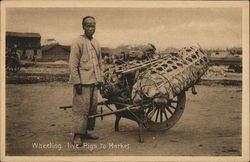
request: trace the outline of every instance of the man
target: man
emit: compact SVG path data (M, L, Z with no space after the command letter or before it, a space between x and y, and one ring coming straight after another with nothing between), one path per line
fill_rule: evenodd
M72 106L73 130L74 136L72 144L79 147L82 146L84 139L95 139L99 138L88 133L87 130L94 130L95 123L95 119L88 119L88 115L92 115L96 113L97 103L97 89L103 81L102 72L102 62L101 51L99 43L92 37L95 32L96 26L96 22L94 17L90 16L85 16L82 21L82 26L85 34L77 37L72 43L69 61L70 75L70 80L69 82L73 84L73 102Z
M20 63L20 54L17 50L17 46L18 45L14 44L10 51L10 52L12 56L12 57L16 58L18 63Z

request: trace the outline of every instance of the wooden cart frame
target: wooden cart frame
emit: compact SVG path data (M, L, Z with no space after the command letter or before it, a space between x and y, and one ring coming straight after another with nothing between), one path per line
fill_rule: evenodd
M115 102L111 102L108 100L101 102L97 103L100 107L100 113L94 115L90 115L89 118L96 118L100 117L103 119L104 116L111 115L116 115L115 126L114 125L115 131L119 131L119 122L122 117L124 117L137 122L138 124L139 142L144 142L143 133L143 128L145 128L152 131L159 131L166 130L170 128L175 125L180 118L185 108L186 96L185 91L183 91L177 96L172 100L171 100L165 104L147 103L146 103L142 105L129 105L122 103ZM110 105L121 106L120 106L124 107L116 110L112 109ZM72 106L61 106L60 109L64 109L65 110L69 108L72 108ZM103 108L107 108L108 112L103 112Z

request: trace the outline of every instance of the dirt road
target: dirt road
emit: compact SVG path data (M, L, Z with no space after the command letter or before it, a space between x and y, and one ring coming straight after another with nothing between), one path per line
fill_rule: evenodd
M241 155L241 100L242 90L241 86L224 86L220 85L206 86L197 86L198 95L194 96L189 92L187 94L186 108L181 118L177 124L168 131L157 132L144 131L145 143L137 143L137 124L126 119L122 119L120 123L120 132L115 132L113 128L115 117L111 116L104 117L104 120L97 118L96 129L93 133L101 138L96 141L86 141L84 147L79 149L73 148L68 143L71 137L70 131L71 129L71 110L64 111L58 109L59 106L71 104L72 96L72 90L71 86L65 83L54 82L56 83L22 84L17 85L13 84L7 84L6 89L6 155L13 155L89 155L93 156L100 155L150 155L173 156L177 155L182 156L186 155L191 156L234 156Z

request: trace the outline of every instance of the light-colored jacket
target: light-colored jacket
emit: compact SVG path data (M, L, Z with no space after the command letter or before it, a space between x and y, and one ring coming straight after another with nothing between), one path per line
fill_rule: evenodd
M101 49L99 43L94 38L90 41L85 35L81 35L74 40L71 46L71 49L69 61L70 76L69 83L74 84L94 84L99 82L103 82L103 74L102 69L103 71L102 62Z

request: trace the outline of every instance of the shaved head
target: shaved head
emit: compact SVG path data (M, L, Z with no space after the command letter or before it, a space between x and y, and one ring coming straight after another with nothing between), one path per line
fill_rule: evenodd
M95 23L95 18L92 16L87 16L83 18L82 21L82 26L86 25L86 23L87 23L94 20Z
M96 26L96 22L94 17L90 16L87 16L83 18L82 22L82 26L86 36L90 39L92 39L93 34L95 33Z

